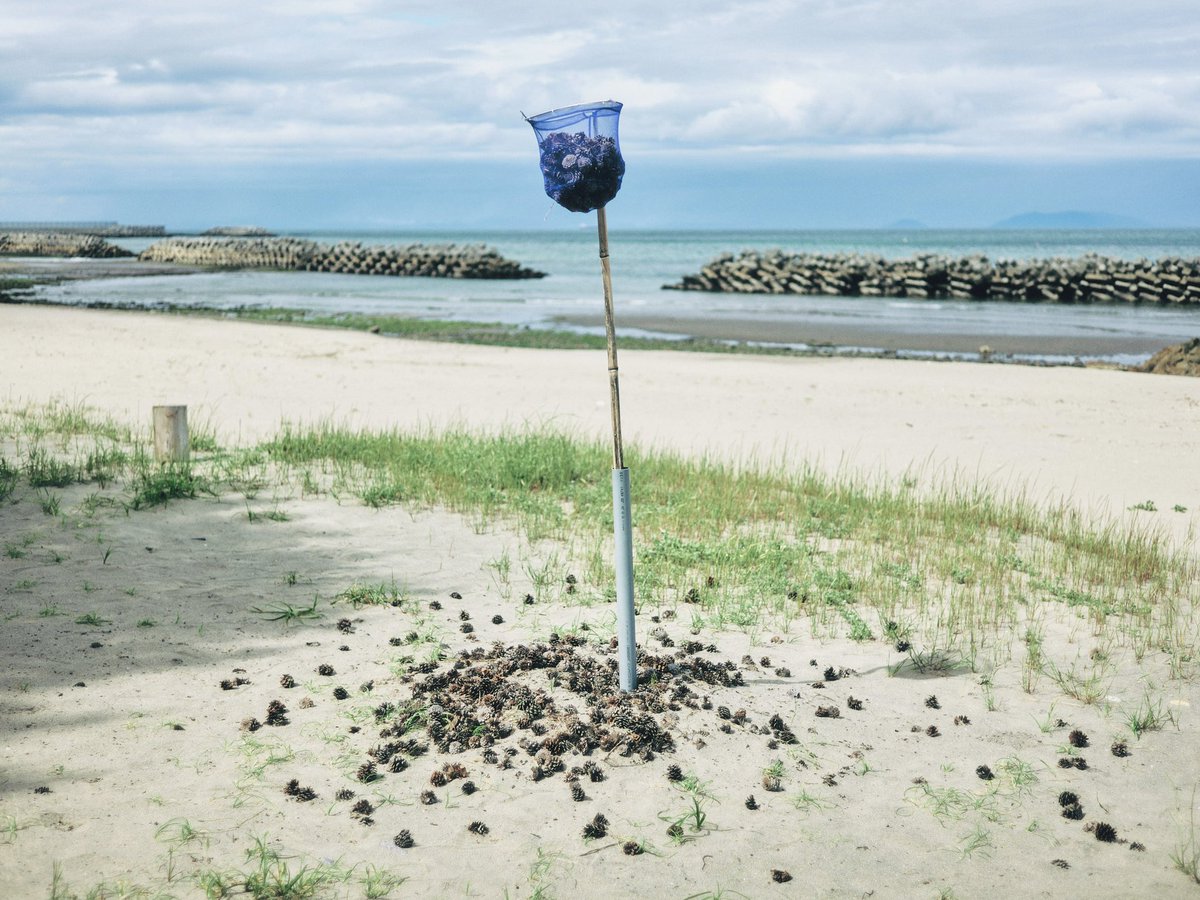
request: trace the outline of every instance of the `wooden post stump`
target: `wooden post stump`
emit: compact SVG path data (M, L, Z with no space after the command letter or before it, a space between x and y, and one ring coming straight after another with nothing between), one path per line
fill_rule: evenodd
M153 422L155 457L158 462L186 462L189 456L189 444L186 406L153 406Z

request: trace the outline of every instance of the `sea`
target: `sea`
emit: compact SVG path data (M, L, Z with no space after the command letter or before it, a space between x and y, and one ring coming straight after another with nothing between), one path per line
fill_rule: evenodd
M930 253L952 256L981 255L993 260L1068 257L1096 254L1125 259L1200 258L1200 229L974 230L894 230L698 231L611 231L609 237L616 317L620 334L649 333L620 326L622 316L752 322L757 319L788 319L925 335L925 349L897 355L939 355L938 342L929 335L967 333L981 337L1021 334L1060 339L1067 348L1077 342L1080 352L1029 355L1030 361L1065 362L1077 357L1134 365L1150 356L1150 350L1200 335L1200 310L1122 305L1086 306L913 299L740 295L663 290L719 255L745 250L875 254L894 260ZM324 242L357 241L365 244L482 244L547 276L536 280L493 281L262 271L236 271L75 281L41 287L38 299L69 304L108 303L125 306L284 307L323 313L354 312L598 332L597 325L566 325L562 320L601 316L603 305L596 233L591 218L577 230L446 232L383 231L291 232L287 234ZM1136 352L1088 351L1093 344L1121 344L1143 344ZM155 238L127 238L112 241L134 252L147 248ZM670 338L687 337L682 331L658 334ZM876 349L850 346L835 350Z

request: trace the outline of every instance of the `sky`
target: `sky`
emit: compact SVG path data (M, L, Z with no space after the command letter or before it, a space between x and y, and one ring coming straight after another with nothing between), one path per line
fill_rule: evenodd
M982 227L1021 213L1076 210L1148 226L1200 226L1200 18L1194 0L776 0L661 2L526 0L522 3L355 0L128 0L100 5L90 0L0 0L0 221L123 221L180 229L253 223L271 228L530 229L579 227L583 217L558 208L542 193L534 135L521 116L589 100L621 100L620 140L628 175L608 214L612 228L875 228L911 220L935 227Z

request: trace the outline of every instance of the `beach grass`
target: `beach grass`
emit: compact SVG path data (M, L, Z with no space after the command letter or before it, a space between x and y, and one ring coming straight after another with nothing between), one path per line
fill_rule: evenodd
M418 340L482 345L541 349L602 350L607 347L604 335L557 328L537 328L493 322L446 320L352 313L324 315L293 308L271 307L245 307L232 310L218 310L180 307L171 309L172 313L223 317L243 320L373 332L386 336ZM801 352L782 346L769 347L743 342L690 337L674 339L639 336L621 336L621 346L626 349L651 350L679 350L714 353L736 353L760 355L796 355Z
M916 471L897 480L823 471L801 460L758 467L630 447L626 459L632 473L635 534L635 591L641 609L670 609L700 624L756 631L806 627L816 636L889 641L903 654L894 671L969 668L982 673L1023 653L1025 689L1047 676L1066 695L1095 702L1107 684L1105 659L1051 659L1039 640L1048 610L1062 610L1106 647L1165 654L1173 675L1191 676L1200 661L1200 628L1194 615L1197 574L1195 558L1148 526L1088 519L1070 503L1039 504L1022 494L1002 494L975 482ZM611 550L612 509L609 449L605 443L551 430L479 432L462 429L414 433L286 426L272 439L252 447L223 450L210 432L189 465L158 466L148 452L146 435L75 405L11 410L0 419L0 436L11 452L0 456L0 494L23 478L45 488L123 479L125 508L136 510L185 498L233 492L252 499L259 491L348 494L370 506L442 507L469 517L479 531L500 520L516 524L527 540L518 565L540 596L584 606L614 600ZM515 563L507 557L493 566L502 591Z
M911 652L914 666L927 656L970 658L998 634L1016 635L1042 602L1071 609L1095 627L1160 647L1183 643L1182 654L1189 657L1196 638L1185 598L1194 595L1196 563L1151 529L1088 521L1068 503L1042 507L1024 496L1002 496L979 485L950 481L923 486L913 477L898 483L825 473L805 464L756 468L630 449L636 529L636 592L643 605L685 607L719 625L781 627L806 618L815 632L867 639L909 634L921 637L925 647ZM551 538L569 549L555 556L559 571L534 578L564 593L570 560L581 567L575 592L580 603L612 600L612 571L604 537L613 527L607 446L556 432L365 432L319 427L284 430L261 448L273 461L375 505L441 506L485 521L498 516L515 521L532 542Z

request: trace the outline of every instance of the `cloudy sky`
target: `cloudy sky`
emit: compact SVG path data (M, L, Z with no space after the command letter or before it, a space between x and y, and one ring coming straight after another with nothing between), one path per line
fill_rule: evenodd
M880 227L905 218L947 226L985 225L1018 213L1069 209L1123 216L1151 225L1200 226L1200 16L1194 0L784 0L666 3L529 0L520 4L365 0L42 1L0 0L0 220L122 220L186 227L249 221L274 227L573 227L577 220L541 195L533 135L519 115L593 99L622 100L621 141L629 168L625 187L610 212L615 227Z

